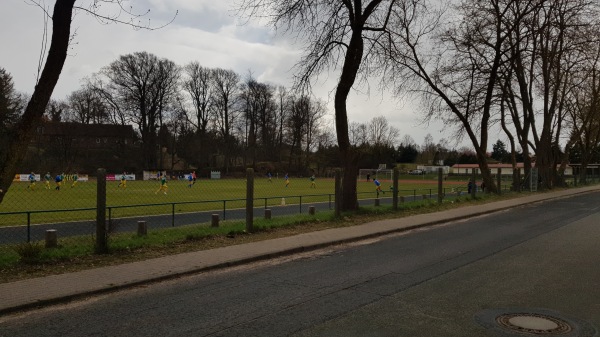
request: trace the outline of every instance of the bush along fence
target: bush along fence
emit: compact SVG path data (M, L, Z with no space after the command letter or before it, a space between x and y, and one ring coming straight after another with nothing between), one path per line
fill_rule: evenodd
M90 187L88 193L74 196L81 199L92 198L88 194L95 193L95 206L91 207L9 211L0 213L0 248L25 242L37 242L49 247L53 247L72 238L78 242L87 237L88 244L92 240L96 252L101 253L108 251L110 235L118 233L145 233L150 230L203 224L215 227L223 220L245 220L247 232L253 232L254 219L313 214L317 212L332 212L336 216L341 215L339 201L343 192L341 184L341 170L336 170L333 181L329 181L318 189L291 190L289 181L276 183L269 178L258 179L254 170L248 168L245 180L221 181L211 188L207 182L199 194L192 194L196 181L172 180L173 189L155 190L156 185L143 185L144 189L126 190L107 183L107 172L99 168L95 188ZM418 188L401 188L398 169L395 169L389 187L375 189L373 182L361 182L362 190L357 191L359 206L374 206L389 205L396 211L401 203L428 199L432 202L442 203L444 199L468 195L473 197L482 192L481 185L454 184L446 183L441 169L437 175L437 184L422 185ZM165 197L179 192L182 196L173 200L152 203L120 204L108 203L108 197L121 201L149 195L155 198ZM217 195L221 189L224 195L238 196L238 198L225 199L184 200L187 192L191 199L198 195L207 196ZM503 187L500 192L510 190L509 185L502 185L502 176L498 174L498 185ZM470 179L476 182L477 176L475 171ZM55 198L57 194L48 194Z

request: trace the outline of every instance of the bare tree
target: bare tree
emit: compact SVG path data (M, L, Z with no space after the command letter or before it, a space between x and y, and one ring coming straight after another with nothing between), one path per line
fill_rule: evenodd
M368 130L368 126L366 124L362 123L355 122L351 122L349 126L349 139L352 145L357 147L368 144L369 140Z
M495 192L496 187L487 163L487 152L490 127L494 120L493 115L497 110L497 90L499 76L508 48L507 43L520 17L527 15L532 9L514 14L510 9L518 0L488 0L484 1L466 0L454 7L438 10L429 9L426 1L416 0L404 3L394 13L389 21L402 28L390 35L390 56L396 65L387 73L397 83L400 90L406 89L405 85L407 81L417 87L411 91L421 94L428 109L428 118L439 118L451 125L457 125L460 132L465 134L473 145L482 176L488 191ZM453 18L448 23L442 20L447 17ZM529 4L536 1L524 1Z
M395 5L401 1L392 0L350 1L345 0L337 1L271 0L242 0L238 7L240 14L250 17L266 17L276 30L282 27L284 31L294 34L295 39L306 41L306 53L298 65L297 86L304 88L310 87L310 81L324 70L339 67L340 75L335 92L334 98L336 129L341 161L344 167L342 209L349 210L358 208L357 194L358 153L351 143L349 136L348 114L346 100L359 75L374 75L378 67L387 59L374 52L380 46L379 42L388 30L388 19Z
M548 0L540 2L538 6L521 20L519 29L515 29L512 48L513 70L518 81L522 111L514 116L521 121L515 122L531 128L531 135L525 133L525 128L520 136L523 149L531 148L536 154L536 167L539 171L542 187L550 188L554 185L563 183L557 169L562 157L560 153L560 141L568 133L564 127L566 97L573 88L570 83L574 68L583 60L585 46L591 43L598 43L598 38L587 34L587 27L598 23L599 12L596 4L592 1L580 0Z
M118 99L118 97L114 96L107 83L101 78L100 74L93 74L92 76L84 80L84 87L94 91L95 95L100 99L106 111L108 122L110 124L126 125L127 120L126 114Z
M192 118L187 114L187 119L195 128L197 133L202 134L206 134L210 118L210 111L212 107L213 97L211 82L212 70L202 66L197 62L191 62L184 67L184 75L185 77L182 82L182 86L185 92L188 94L193 107Z
M243 106L245 123L244 130L247 157L252 161L252 167L256 167L256 161L258 156L264 159L268 156L272 158L275 142L277 124L276 123L277 116L276 114L275 87L267 84L258 82L250 74L242 87L240 98Z
M305 162L304 167L309 168L310 156L314 149L316 135L319 133L320 126L321 126L323 117L326 115L326 108L325 103L319 100L310 100L310 103L306 118L305 150Z
M74 10L78 9L93 14L101 2L116 5L121 11L117 11L134 20L120 20L121 16L95 16L113 22L123 22L141 28L151 28L137 24L133 18L140 18L139 14L131 16L131 12L122 5L122 0L103 0L93 1L88 8L75 6L75 0L56 0L51 14L40 3L36 2L45 11L52 21L52 34L45 62L40 73L35 89L19 122L15 127L15 132L8 145L6 153L11 153L8 157L0 158L0 202L4 199L4 192L10 187L18 166L23 161L27 148L33 137L33 130L40 121L64 66L71 37L71 25Z
M84 124L95 124L108 123L110 122L107 108L102 98L96 90L88 86L84 86L84 87L71 93L67 98L68 109L64 120L78 122Z
M373 118L372 118L368 125L368 135L369 143L374 146L384 146L393 147L396 141L399 136L399 130L393 126L392 127L384 116L378 116Z
M146 52L138 52L133 54L123 55L104 69L103 74L109 78L108 90L118 103L123 107L127 117L131 122L135 123L141 135L143 150L144 165L148 168L162 168L156 151L158 146L157 139L158 131L163 124L163 113L170 102L175 96L179 75L178 68L171 60L161 59L154 55Z
M284 137L284 125L289 113L291 95L285 87L281 86L277 87L276 100L277 98L276 107L277 111L275 125L276 123L276 131L277 157L280 162L282 157Z
M586 50L587 57L573 70L570 79L574 90L570 91L566 99L566 106L565 108L568 113L567 124L570 128L571 132L569 140L565 148L565 154L568 158L569 151L573 146L577 148L581 165L579 173L581 181L585 183L587 179L587 168L592 158L600 152L600 47L596 44L590 44ZM566 160L564 160L559 173L564 171ZM594 31L598 34L597 30L590 30L590 33Z
M213 110L213 117L217 131L223 140L225 161L225 169L227 173L230 165L229 159L232 158L232 151L235 143L234 124L237 120L239 113L236 107L239 89L240 78L238 74L231 70L217 68L213 70L212 83L214 95Z

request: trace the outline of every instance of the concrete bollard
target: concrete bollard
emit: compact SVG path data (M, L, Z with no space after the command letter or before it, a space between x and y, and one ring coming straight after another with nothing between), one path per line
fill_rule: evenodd
M212 214L211 221L211 227L219 227L219 214Z
M57 247L57 231L54 229L50 229L45 231L45 247L48 248L53 248Z
M265 216L264 214L265 219L271 219L272 217L272 213L271 209L265 209Z
M137 235L140 236L147 236L147 225L146 221L138 221L137 224Z
M380 206L380 199L375 199L375 206Z
M308 210L309 215L315 215L315 206L310 206L309 205Z

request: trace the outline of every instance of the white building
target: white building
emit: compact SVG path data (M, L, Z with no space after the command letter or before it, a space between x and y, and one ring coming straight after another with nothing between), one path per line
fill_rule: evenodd
M472 174L474 169L479 170L479 164L456 164L452 166L451 171L454 174L460 174L464 175L468 174ZM512 164L505 164L499 163L497 164L488 164L489 168L493 174L497 174L497 169L500 168L501 170L501 175L513 175L513 168ZM567 166L565 170L565 175L573 175L573 170L571 166ZM517 168L521 170L521 174L525 173L524 172L524 163L517 163Z

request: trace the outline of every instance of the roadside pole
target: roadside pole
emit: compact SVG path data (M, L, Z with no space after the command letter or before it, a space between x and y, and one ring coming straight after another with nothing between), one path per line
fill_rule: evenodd
M393 172L393 189L392 193L393 199L393 210L398 210L398 195L399 189L398 191L399 185L399 169L396 167L394 167Z
M342 196L341 187L341 169L337 168L339 169L335 169L335 173L334 178L335 179L334 186L335 199L334 206L334 213L336 218L339 218L341 215L341 200Z
M246 200L246 231L249 233L253 232L253 212L254 208L253 204L254 196L254 172L252 168L248 168L246 172L247 189Z
M444 196L443 193L443 170L440 166L440 168L438 168L438 204L442 204Z
M472 171L472 175L471 182L472 182L471 189L471 196L474 200L476 198L477 184L476 177L477 179L477 170L475 167Z
M502 170L503 169L499 168L497 170L497 194L500 195L502 194L502 178L501 176Z
M100 167L97 171L97 202L96 209L97 213L96 218L96 241L95 252L98 254L103 254L108 252L107 242L106 227L106 170Z

